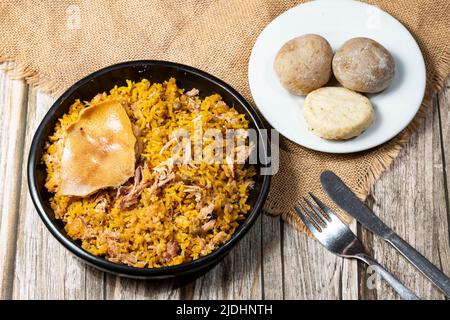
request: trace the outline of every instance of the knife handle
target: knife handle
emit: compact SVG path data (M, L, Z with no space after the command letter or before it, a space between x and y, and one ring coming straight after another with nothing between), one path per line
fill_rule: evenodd
M411 246L405 241L396 234L392 233L386 240L388 242L395 248L408 260L420 271L440 289L446 296L450 298L450 278Z

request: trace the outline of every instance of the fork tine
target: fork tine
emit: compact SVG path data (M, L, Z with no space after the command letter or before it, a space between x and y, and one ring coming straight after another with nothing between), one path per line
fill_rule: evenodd
M316 214L322 222L324 224L328 223L326 222L329 221L331 220L323 214L314 204L312 204L310 200L305 197L303 197L304 200L307 204Z
M306 214L316 225L320 227L320 229L323 229L326 224L324 220L319 217L318 219L306 206L299 202L300 203L298 203Z
M331 220L335 220L342 223L343 225L343 223L337 215L333 212L321 201L312 193L310 191L309 194L316 204L328 215Z
M322 231L317 228L321 226L320 225L317 227L314 226L308 218L306 218L306 217L302 211L301 207L304 207L300 205L302 204L298 204L294 206L295 210L305 225L310 231L314 235L319 233Z

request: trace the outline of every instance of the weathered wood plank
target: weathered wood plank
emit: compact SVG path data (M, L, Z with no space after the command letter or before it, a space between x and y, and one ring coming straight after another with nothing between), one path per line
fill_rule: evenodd
M397 160L391 170L385 173L372 192L373 202L372 209L402 237L424 255L450 275L450 257L448 232L447 209L445 205L444 179L438 116L437 107L426 109L426 121L414 135ZM376 259L421 297L425 299L442 299L443 295L421 274L393 249L378 237L374 236L371 247ZM395 299L399 298L391 288L383 281L377 279L377 298L382 299ZM374 296L364 296L361 298L370 298Z
M344 259L342 267L341 286L341 298L344 300L355 300L359 299L359 282L358 263L356 260ZM354 220L350 225L350 229L357 235L357 224Z
M231 251L220 263L203 275L198 277L198 278L185 284L182 289L182 298L187 299L199 299L197 300L206 299L233 299L233 286L232 282L233 264L233 254Z
M35 130L54 100L46 95L30 89L28 96L27 120L22 177L22 187L20 193L20 209L13 293L13 298L18 299L99 299L103 298L103 274L87 266L78 260L53 238L40 219L33 205L27 189L26 170L26 162L31 141Z
M0 255L0 295L0 299L9 299L12 295L12 284L14 269L14 259L18 211L19 210L18 203L21 185L22 155L24 140L24 135L27 95L27 91L26 86L23 81L15 80L11 80L3 70L8 64L2 64L0 74L0 147Z
M351 299L356 298L358 289L357 284L355 261L343 259L334 255L328 251L317 241L299 232L289 225L284 223L283 240L284 250L283 254L284 268L284 290L286 299Z
M448 218L450 221L450 200L449 196L450 184L450 76L446 82L444 86L442 91L438 94L438 109L440 130L442 138L443 157L445 178L446 204L448 214Z
M231 270L233 293L233 299L262 299L262 283L261 279L262 269L261 267L262 263L261 228L262 217L260 216L256 221L254 225L245 237L237 244L235 248L230 254L233 258L233 269ZM214 284L210 284L210 289L214 290Z
M281 229L281 224L280 217L273 217L263 214L261 221L262 254L263 258L262 273L263 299L283 299L284 295L283 288L284 274L282 256Z
M143 300L154 299L158 300L179 299L180 295L180 289L174 286L175 281L171 280L150 281L129 279L107 274L106 277L107 280L105 286L106 295L105 298L111 300L122 300L126 299L135 300Z
M358 263L358 277L359 287L358 298L366 300L377 300L377 292L374 288L376 284L379 280L379 277L370 277L373 273L369 274L367 265L362 263ZM366 230L358 224L357 229L357 233L359 238L365 247L367 254L374 258L374 252L372 247L373 243L373 239L374 235ZM374 200L371 194L369 194L366 200L366 204L373 209L374 205Z

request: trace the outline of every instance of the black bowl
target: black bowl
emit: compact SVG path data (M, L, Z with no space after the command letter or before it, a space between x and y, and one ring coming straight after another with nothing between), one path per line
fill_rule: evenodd
M70 105L77 99L84 100L91 100L97 93L108 91L116 85L125 85L125 79L136 81L146 78L152 82L163 82L171 77L175 77L179 86L186 89L198 88L202 97L215 93L220 94L226 103L233 106L240 112L245 114L250 123L250 127L256 129L261 139L261 130L265 129L262 121L250 104L236 91L230 86L215 77L197 69L184 65L163 61L143 60L122 63L110 66L93 73L76 83L65 92L52 106L37 129L32 142L28 162L28 183L33 202L41 218L49 230L58 241L79 258L91 265L108 272L130 277L156 279L175 277L204 272L220 261L249 230L259 215L268 193L271 176L259 174L259 169L265 166L268 152L268 144L263 142L259 147L256 182L249 198L249 203L252 207L251 211L235 232L230 240L210 254L194 261L174 266L158 268L137 268L110 262L103 258L95 256L81 248L80 244L68 237L64 230L62 222L56 219L49 203L50 194L44 186L46 174L45 167L41 161L46 141L51 134L58 119L69 110Z

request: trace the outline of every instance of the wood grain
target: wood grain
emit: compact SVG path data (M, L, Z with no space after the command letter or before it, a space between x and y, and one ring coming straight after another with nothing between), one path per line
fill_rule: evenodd
M336 256L324 248L318 241L298 232L288 224L283 223L283 254L284 276L284 291L285 299L295 299L346 300L358 298L358 281L357 262L354 260L344 259ZM351 226L352 230L356 233L356 225L354 222Z
M342 267L342 274L340 282L341 284L341 299L346 300L357 300L359 297L359 289L358 287L359 283L358 262L355 260L344 259ZM354 220L350 225L351 230L357 235L357 224Z
M158 300L175 299L180 299L180 289L175 286L175 282L172 280L150 281L130 279L110 275L106 275L107 282L105 286L106 294L105 299L112 300L141 300L154 299Z
M153 282L127 279L103 273L86 265L73 256L52 237L41 221L29 197L25 170L30 143L37 126L54 100L41 92L29 88L23 81L12 80L0 70L0 124L0 219L0 299L267 299L398 299L396 293L380 279L374 278L375 290L367 287L369 276L363 265L336 257L327 251L316 241L298 232L278 218L261 216L251 230L226 258L213 269L200 277ZM427 109L426 120L405 148L390 170L386 172L375 186L367 202L380 217L411 244L448 274L450 274L449 224L450 152L450 79L440 94L436 96L434 109ZM427 299L442 299L443 295L392 248L353 222L352 227L360 236L368 251L421 297Z
M283 284L284 280L283 251L281 234L282 236L282 223L280 217L274 217L266 215L263 215L261 221L262 258L262 281L263 299L272 299L279 300L284 298L284 291Z
M0 121L1 125L0 130L0 235L0 299L4 299L11 298L13 281L14 267L15 245L19 206L18 196L21 188L21 174L23 158L24 128L26 108L23 108L27 100L27 95L26 86L22 81L12 80L2 72L0 74Z
M437 107L426 109L426 119L396 160L391 170L387 171L373 189L371 205L374 211L403 238L431 261L441 268L449 275L450 264L447 211L445 200L442 148L439 129ZM442 299L443 295L423 276L391 247L377 237L373 237L371 248L375 258L422 298L431 299ZM376 296L380 299L399 299L396 293L383 281L377 278ZM362 298L370 298L369 295Z
M450 198L449 194L450 186L450 76L444 85L443 90L439 93L436 101L438 108L439 122L442 144L443 168L442 168L444 175L445 201L447 212L448 223L450 224Z

